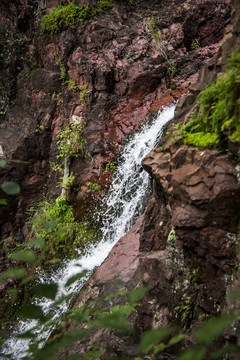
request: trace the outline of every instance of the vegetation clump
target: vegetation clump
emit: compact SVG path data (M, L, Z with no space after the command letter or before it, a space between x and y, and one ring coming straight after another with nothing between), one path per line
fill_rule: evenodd
M199 94L198 99L199 109L193 113L192 118L186 125L182 126L180 130L181 140L185 145L191 145L199 147L208 147L210 148L216 145L223 145L225 140L230 140L234 142L240 142L240 124L239 120L240 112L240 48L233 52L228 62L226 71L215 82L211 84Z
M100 191L101 190L101 186L99 184L90 182L87 184L87 193L91 193L96 191Z
M194 39L191 44L191 50L195 50L199 48L200 47L200 43L199 43L198 39Z
M41 23L41 29L42 33L48 33L52 34L57 33L67 28L75 28L78 24L82 24L84 21L92 19L100 15L105 12L113 6L113 0L99 0L96 7L89 6L84 4L81 7L73 2L66 6L61 5L52 12L44 16Z
M74 236L75 226L74 221L75 223L72 206L68 202L67 197L59 196L54 203L46 199L39 203L36 208L34 207L30 209L32 228L32 237L40 238L44 239L45 243L48 245L49 249L48 248L49 257L56 257L63 247L66 249L70 250L70 244Z
M79 124L72 122L71 122L69 126L64 126L62 130L58 133L58 137L57 146L59 153L58 158L69 159L75 157L89 158L88 157L87 146L87 142L85 138L84 138L82 134L82 130L84 129L84 125Z
M77 222L74 217L73 208L69 203L68 198L64 196L60 196L53 202L45 199L36 206L31 209L30 212L32 228L32 238L43 239L48 248L47 251L48 259L61 258L63 253L61 249L64 249L64 256L69 256L73 258L79 255L77 249L84 250L84 246L90 243L93 243L99 240L100 234L96 226L93 226L94 216L91 214L91 222L87 216L82 222Z

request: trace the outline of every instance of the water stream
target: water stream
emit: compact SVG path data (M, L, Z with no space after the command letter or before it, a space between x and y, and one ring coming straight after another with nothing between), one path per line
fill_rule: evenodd
M94 269L102 263L109 253L116 242L131 229L136 220L143 211L148 197L151 191L149 175L142 168L141 161L158 142L162 135L164 125L174 116L175 105L159 112L155 120L142 126L140 130L134 133L126 144L122 146L118 162L113 180L107 195L103 198L104 210L100 215L102 224L102 239L98 244L89 248L87 254L74 261L70 261L49 277L45 274L40 274L40 281L47 283L54 282L58 284L58 292L57 297L59 298L72 292L78 291ZM27 354L29 344L29 340L21 340L12 336L6 343L2 351L5 355L9 353L13 354L15 359L20 359ZM69 307L69 300L56 307L53 301L46 299L36 299L35 303L41 306L45 314L53 313L54 320L60 319L62 315ZM35 320L30 321L21 321L18 327L17 333L22 333L36 326L35 333L37 333L38 339L46 340L51 332L53 327L49 326L47 330L42 328ZM70 288L65 286L67 279L80 271L80 269L84 269L88 271L85 277L79 281L74 283Z

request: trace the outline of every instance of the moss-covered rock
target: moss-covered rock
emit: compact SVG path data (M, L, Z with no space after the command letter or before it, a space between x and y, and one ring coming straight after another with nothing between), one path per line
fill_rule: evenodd
M112 7L113 3L113 0L99 0L96 7L89 6L84 4L81 7L73 2L66 6L61 5L52 12L44 16L41 23L41 30L44 34L44 32L54 34L52 33L57 33L67 28L74 28L77 24L82 23L87 20L92 19L103 13Z
M234 142L240 142L240 121L239 123L240 110L240 47L234 51L229 59L226 71L217 80L217 81L211 84L198 95L198 107L197 111L193 113L191 120L180 129L181 141L186 145L191 145L199 147L212 147L215 145L222 145L226 143L223 141L228 139Z

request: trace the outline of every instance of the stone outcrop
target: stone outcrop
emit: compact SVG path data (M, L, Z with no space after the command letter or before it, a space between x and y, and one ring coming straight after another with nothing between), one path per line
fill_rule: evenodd
M176 246L184 255L184 265L191 272L198 271L197 287L193 306L198 306L208 314L218 313L222 307L226 291L227 279L231 276L236 249L239 218L238 212L240 197L237 165L229 155L224 155L219 151L191 148L184 146L173 146L167 149L155 149L143 162L144 168L151 173L154 179L155 193L155 201L151 200L146 211L141 233L140 250L145 255L141 255L142 277L144 283L152 282L153 274L145 271L149 266L149 258L153 257L157 262L156 252L166 251L168 235L174 230ZM163 272L169 281L169 289L176 278L164 270ZM160 280L156 285L161 288L164 284ZM153 214L155 218L154 222L150 221ZM195 316L199 315L195 309ZM159 272L162 272L160 264ZM176 308L176 298L174 302Z

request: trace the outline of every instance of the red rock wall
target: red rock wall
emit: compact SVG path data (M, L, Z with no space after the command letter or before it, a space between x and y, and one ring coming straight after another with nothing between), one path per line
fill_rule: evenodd
M120 142L128 133L139 127L144 120L150 108L156 109L180 96L196 78L197 70L217 52L225 25L229 22L230 1L173 1L135 1L132 6L127 2L116 1L110 11L96 19L85 23L72 30L67 30L55 35L40 35L40 22L43 15L54 9L59 3L55 1L22 0L15 2L0 2L1 32L11 45L4 48L4 57L11 46L10 58L4 58L1 86L10 108L1 118L0 128L1 134L0 144L6 158L27 162L10 164L0 179L17 181L21 187L21 195L17 200L10 199L8 208L1 208L1 218L2 238L11 235L22 236L26 210L34 202L50 194L54 197L59 195L60 189L56 187L58 175L51 170L50 163L56 161L57 150L56 145L57 133L63 125L70 122L73 115L79 116L86 125L84 132L92 159L91 163L81 159L76 159L72 162L70 171L76 176L75 189L70 196L79 216L84 203L88 202L85 191L79 191L79 185L84 185L90 181L102 183L103 187L109 183L100 177L99 166L105 164L114 157ZM79 86L88 84L87 106L82 103L78 94L68 86L61 84L59 60L65 66L69 78ZM153 15L160 42L155 41L148 24ZM197 37L200 47L195 50L190 50L189 45ZM169 66L173 63L176 70L171 80L167 74ZM193 15L195 27L190 39L191 22ZM44 127L42 133L36 133L36 128L40 125ZM167 87L177 87L169 96ZM26 235L26 227L23 234Z

